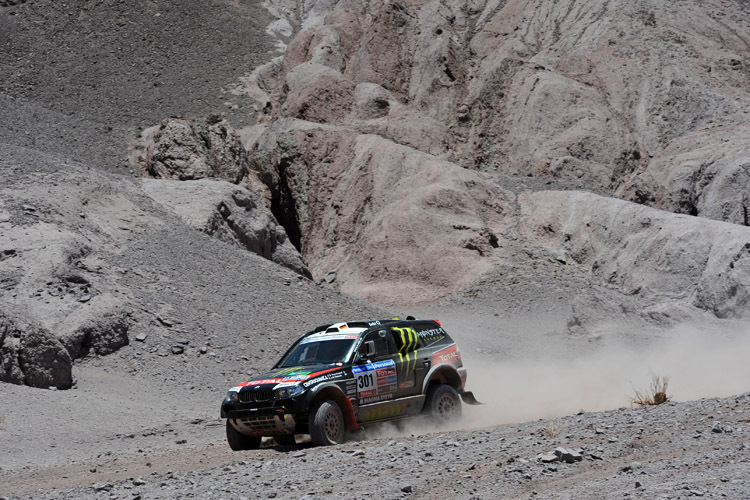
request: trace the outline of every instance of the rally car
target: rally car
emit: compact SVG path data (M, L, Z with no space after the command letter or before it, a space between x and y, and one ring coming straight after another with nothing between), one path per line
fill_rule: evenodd
M231 388L221 406L221 417L226 419L226 436L232 451L259 448L263 436L273 436L278 444L294 444L296 434L309 434L316 445L331 445L343 442L347 431L353 431L365 424L406 418L424 413L438 424L454 420L461 415L461 399L470 404L478 404L471 393L464 390L466 375L457 346L438 321L409 319L405 320L394 319L359 322L345 322L321 326L301 336L287 351L269 372Z

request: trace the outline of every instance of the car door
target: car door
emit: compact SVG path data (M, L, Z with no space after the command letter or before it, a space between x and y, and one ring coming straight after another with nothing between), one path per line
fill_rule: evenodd
M364 338L359 349L359 360L352 367L352 373L357 385L357 399L360 406L395 399L398 385L395 348L386 330L382 329L368 333ZM374 352L371 356L367 357L367 346L371 341L374 346Z

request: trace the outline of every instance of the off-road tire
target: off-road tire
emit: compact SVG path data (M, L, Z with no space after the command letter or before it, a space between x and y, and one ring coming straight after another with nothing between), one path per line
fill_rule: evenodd
M226 425L226 431L227 441L230 447L234 451L238 451L254 449L258 449L260 446L262 437L258 436L248 436L237 431L232 425L228 419Z
M277 445L284 446L292 446L296 444L295 435L281 435L273 437Z
M434 423L441 425L458 420L462 414L461 400L457 392L451 386L444 384L430 386L427 396L424 411Z
M333 401L327 400L318 403L314 405L310 413L309 420L309 428L311 437L314 444L324 446L339 444L344 443L345 431L345 426L342 412L339 406Z

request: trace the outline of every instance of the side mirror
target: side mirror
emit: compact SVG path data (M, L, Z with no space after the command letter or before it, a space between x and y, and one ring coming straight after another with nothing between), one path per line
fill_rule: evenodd
M359 364L366 363L370 357L372 357L375 353L375 345L374 341L368 341L363 344L360 347L354 358L354 363Z

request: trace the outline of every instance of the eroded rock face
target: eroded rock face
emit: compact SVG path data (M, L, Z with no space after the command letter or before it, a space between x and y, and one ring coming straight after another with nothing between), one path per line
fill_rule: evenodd
M750 227L750 148L746 142L750 129L746 124L731 128L723 128L701 133L691 134L673 141L650 161L644 171L636 175L617 192L620 196L670 211L730 222Z
M677 215L624 201L581 192L539 192L520 195L523 231L529 240L551 251L564 250L572 265L579 265L588 270L595 293L582 295L575 299L571 327L587 327L606 322L626 323L629 318L639 318L648 323L665 325L699 318L705 314L716 319L744 317L750 304L750 288L747 283L750 272L750 229L742 226L683 215Z
M311 276L304 260L289 239L283 227L279 225L270 210L247 190L225 181L208 179L188 182L153 180L142 180L144 189L149 196L159 203L173 211L191 226L227 243L238 246L279 264L307 277Z
M343 290L383 304L400 305L426 302L467 286L503 258L502 243L509 224L513 196L486 176L375 135L354 133L340 127L320 126L298 120L282 120L258 140L253 155L258 163L257 170L267 172L272 184L279 187L271 192L274 203L285 205L301 236L301 247L315 278L321 280L332 270L336 270L336 282Z
M741 141L723 142L726 137L743 137L750 97L745 82L748 64L739 54L746 52L741 34L749 31L741 6L685 3L677 5L600 0L583 3L569 1L447 2L437 0L413 3L340 1L328 5L325 19L317 17L290 42L283 60L259 69L245 81L246 92L262 102L262 120L268 122L288 117L341 126L363 133L374 133L469 168L552 177L580 186L626 196L631 200L665 209L733 222L745 222L740 193L744 189L744 151ZM720 157L708 152L724 149Z
M53 334L41 327L34 325L17 326L8 316L0 313L0 381L27 385L39 388L55 387L61 389L69 388L72 384L72 361L70 355L57 338Z

